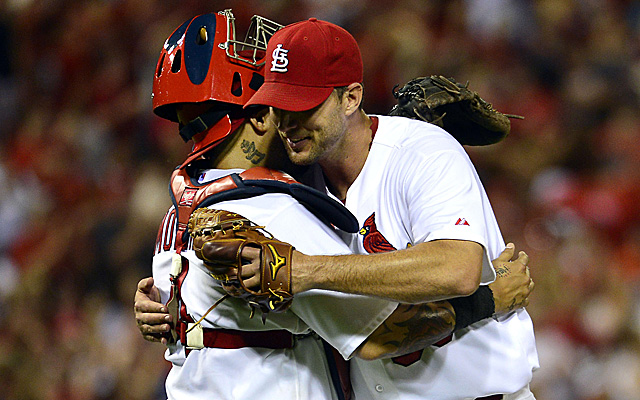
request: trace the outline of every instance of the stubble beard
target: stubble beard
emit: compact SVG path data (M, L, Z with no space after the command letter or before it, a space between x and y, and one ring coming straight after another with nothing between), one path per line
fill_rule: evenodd
M287 155L291 162L296 165L301 166L307 166L315 164L319 160L320 156L317 154L317 147L313 146L306 150L302 152L297 152L292 149L286 144L285 144Z

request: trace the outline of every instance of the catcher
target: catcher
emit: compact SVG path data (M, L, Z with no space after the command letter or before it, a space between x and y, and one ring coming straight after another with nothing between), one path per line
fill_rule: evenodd
M168 344L165 358L172 364L164 386L169 399L200 399L277 398L286 399L319 398L338 399L329 371L324 344L294 313L280 314L263 322L258 318L249 319L246 302L236 299L225 299L224 291L193 252L187 229L190 212L218 198L216 206L234 212L241 212L279 233L283 230L277 224L288 226L288 215L307 223L309 233L328 238L320 247L329 253L338 254L344 247L329 235L327 226L317 221L307 209L286 193L271 192L268 185L252 185L251 181L290 183L294 180L283 173L265 169L244 173L252 167L266 165L281 169L291 168L265 111L250 113L241 108L262 82L265 42L280 25L256 16L249 34L253 39L237 40L233 12L226 10L221 12L201 15L187 21L172 33L163 46L154 78L153 103L154 113L175 123L185 141L192 141L194 146L184 163L175 170L171 179L171 195L174 203L160 225L153 260L154 286L149 288L150 299L161 302L160 306L169 311L172 327L162 339ZM378 306L367 300L376 313L391 312L389 305L380 302ZM235 201L215 196L224 193L239 196ZM144 302L136 301L136 313L145 310ZM255 198L250 195L260 190L264 193ZM293 235L301 234L295 229L287 229ZM336 223L340 224L340 214L336 213Z
M159 340L153 318L145 319L148 304L140 299L140 294L167 304L173 311L173 327L166 358L173 363L167 381L167 392L170 398L186 396L230 398L259 396L289 398L339 398L343 393L332 388L328 378L332 359L324 357L325 346L308 328L313 329L344 355L359 354L368 335L379 330L378 322L398 312L397 303L366 297L329 293L304 294L292 304L285 294L291 290L279 277L287 275L287 247L267 237L243 237L241 241L265 248L271 255L271 272L278 287L271 287L264 298L233 293L244 299L228 298L212 275L223 280L231 293L238 287L219 274L215 266L210 269L199 260L207 257L202 247L203 239L214 231L232 233L220 249L237 253L238 239L245 232L271 232L311 254L344 254L350 251L335 234L331 225L354 231L358 224L338 203L276 171L263 169L231 169L267 165L296 172L291 165L277 163L286 159L266 112L247 113L239 107L245 98L218 88L232 88L235 77L240 76L241 93L249 95L256 89L251 84L261 70L259 61L217 45L226 35L209 29L213 24L233 30L232 13L225 12L193 18L167 39L154 82L154 111L160 116L181 123L181 136L194 139L194 149L185 162L173 173L171 186L174 204L165 217L159 231L153 268L156 287L150 286L151 280L141 282L136 304L137 320L145 337ZM423 347L449 334L461 315L467 315L470 323L504 310L493 306L479 311L472 300L455 310L448 301L414 308L413 315L431 315L432 323L421 328L425 334L418 345ZM506 294L518 302L528 294L529 287L515 271L528 262L523 254L515 263L507 262L514 251L510 248L499 261L515 273L502 281ZM193 39L210 44L207 55L212 61L193 66L188 60L204 61L202 57L190 57L191 52L205 50L185 46ZM268 311L269 319L248 318L246 300L261 313ZM200 367L210 371L234 371L218 379L199 373ZM215 76L207 85L191 84L193 76ZM291 359L299 361L298 373L290 373ZM394 346L393 353L411 350L418 344L411 342L412 348ZM435 335L432 328L447 322ZM185 63L181 70L170 63ZM193 73L205 67L208 73ZM273 376L278 376L278 385L273 385ZM290 306L292 313L281 313ZM256 367L247 370L246 362ZM219 209L211 212L206 205ZM394 326L391 319L387 319L390 328ZM404 331L394 334L402 338Z

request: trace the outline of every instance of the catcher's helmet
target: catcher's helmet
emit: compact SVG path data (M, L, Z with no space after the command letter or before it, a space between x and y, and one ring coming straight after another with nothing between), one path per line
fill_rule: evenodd
M194 159L194 152L200 154L218 144L233 131L231 122L228 114L242 107L263 83L263 72L267 42L282 25L258 16L253 17L244 41L236 40L235 19L230 9L221 12L199 15L185 22L173 32L165 42L158 61L153 83L153 111L161 117L178 123L176 107L183 103L219 102L221 107L216 107L181 128L180 134L185 141L194 139L194 149L189 158ZM194 136L207 130L206 134Z

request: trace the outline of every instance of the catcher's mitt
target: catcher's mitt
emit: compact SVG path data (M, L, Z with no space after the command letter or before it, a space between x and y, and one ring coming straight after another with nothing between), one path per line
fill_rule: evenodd
M438 125L448 132L462 144L476 146L494 144L505 138L510 133L510 123L509 118L523 118L515 115L504 114L496 110L475 92L468 89L468 83L464 85L459 84L452 78L448 78L438 75L415 78L396 91L397 85L392 95L399 101L388 114L422 120Z
M253 311L257 309L262 312L263 320L269 312L281 313L288 309L293 299L291 292L291 273L290 264L293 247L270 236L265 235L263 229L241 215L221 210L198 208L191 214L188 225L189 232L193 239L193 247L198 258L202 259L213 277L221 281L224 288L230 295L247 300ZM241 251L246 246L254 246L261 249L261 287L255 291L246 287L241 276L242 270Z

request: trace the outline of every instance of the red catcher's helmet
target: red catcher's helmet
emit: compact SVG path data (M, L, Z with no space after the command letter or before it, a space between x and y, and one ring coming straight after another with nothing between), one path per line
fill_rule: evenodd
M180 134L186 142L193 138L195 145L188 159L193 159L213 147L234 131L229 113L236 108L240 109L258 89L264 81L263 72L267 42L282 25L258 16L253 16L244 41L236 40L235 19L230 9L218 12L200 15L188 20L175 30L165 42L158 61L153 84L153 111L161 117L178 123L176 108L180 103L198 103L208 101L224 103L195 119L181 129Z

